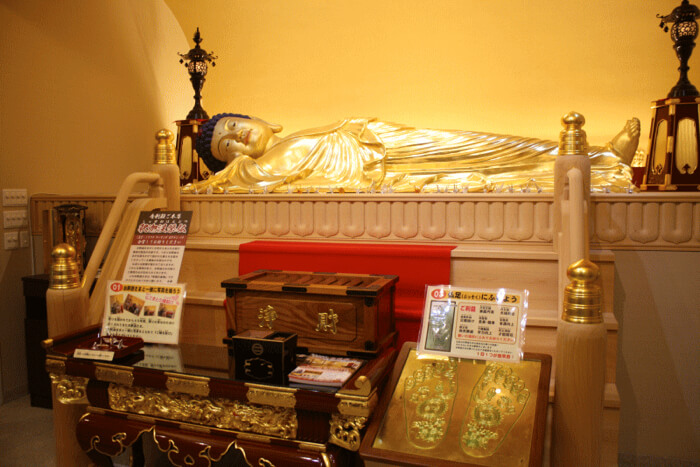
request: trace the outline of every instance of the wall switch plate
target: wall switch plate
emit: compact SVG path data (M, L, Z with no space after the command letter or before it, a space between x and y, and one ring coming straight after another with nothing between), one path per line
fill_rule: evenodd
M3 213L3 226L5 229L20 228L27 226L27 209L22 209L20 210L5 210Z
M19 248L19 237L18 232L5 232L4 235L4 249L7 250L15 249Z
M19 232L19 247L21 248L25 248L29 247L29 231L25 230Z
M2 189L3 201L3 206L27 206L27 189Z

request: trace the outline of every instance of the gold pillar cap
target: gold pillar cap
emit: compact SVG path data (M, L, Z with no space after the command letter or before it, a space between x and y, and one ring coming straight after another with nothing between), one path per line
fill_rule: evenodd
M173 142L173 134L170 130L164 129L160 129L155 136L157 142L154 153L154 164L176 164L175 149Z
M562 319L569 322L585 324L603 323L602 312L602 295L600 287L594 283L599 277L599 268L593 263L583 258L569 266L567 270L567 275L571 282L565 289Z
M581 128L585 123L585 119L582 114L572 111L562 117L561 121L564 128L560 133L559 150L559 155L585 155L588 151L588 146L585 131Z
M80 287L80 270L76 259L77 255L75 248L69 244L65 243L61 243L54 247L51 254L52 261L50 275L50 281L49 286L53 289L70 289Z

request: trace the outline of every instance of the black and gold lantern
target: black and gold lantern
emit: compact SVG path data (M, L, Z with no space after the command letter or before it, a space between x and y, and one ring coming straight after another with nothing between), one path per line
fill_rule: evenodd
M180 62L187 68L194 91L195 104L185 119L176 121L178 129L176 144L177 159L180 170L180 177L181 185L209 178L211 171L199 157L196 151L196 139L201 125L209 119L207 112L202 108L201 101L202 97L201 92L208 69L208 64L215 65L216 56L199 47L202 40L198 27L194 36L195 47L186 54L180 54Z
M195 91L194 100L195 98L195 105L185 118L194 120L209 119L208 115L201 105L201 92L208 69L208 62L215 66L214 60L218 58L200 47L202 40L198 27L194 36L195 47L191 49L187 54L179 54L181 58L179 63L183 63L187 69L190 76L190 80Z
M674 49L680 62L680 76L678 81L668 94L667 98L654 101L651 106L654 111L650 133L649 153L644 178L641 186L641 190L676 190L683 191L700 189L700 170L698 170L698 149L700 145L700 135L698 126L699 116L700 94L688 78L688 61L695 45L695 40L698 34L698 26L696 19L700 14L700 10L687 0L683 0L680 6L674 9L672 13L666 16L658 16L661 20L660 26L667 32L671 23L670 34L674 44Z

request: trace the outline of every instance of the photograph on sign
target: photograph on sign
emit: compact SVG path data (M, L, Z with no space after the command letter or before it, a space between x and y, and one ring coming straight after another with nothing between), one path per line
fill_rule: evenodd
M102 335L129 337L140 337L145 342L151 343L174 344L178 343L182 310L185 294L185 284L150 284L132 283L121 281L112 281L107 285L107 290L102 330Z
M518 362L521 358L527 312L528 290L494 289L478 289L455 287L448 285L426 286L426 295L417 350L418 354L427 353L435 353L454 357L511 362Z

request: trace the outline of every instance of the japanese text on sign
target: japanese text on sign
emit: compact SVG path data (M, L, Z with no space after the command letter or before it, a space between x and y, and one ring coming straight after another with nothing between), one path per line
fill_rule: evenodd
M456 357L518 362L520 358L526 314L528 291L515 291L503 289L491 290L480 290L464 289L447 286L428 286L421 328L421 336L418 348L418 352L437 352Z
M171 284L177 282L192 214L192 211L153 211L151 212L141 212L133 238L123 277L123 281Z
M102 329L102 335L113 335L127 337L141 337L145 342L156 343L174 344L178 342L180 325L185 293L184 284L163 285L127 283L120 281L111 281L108 285Z

